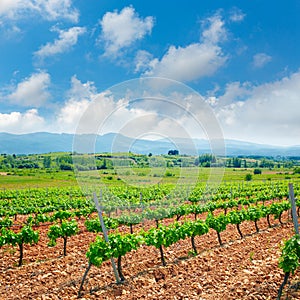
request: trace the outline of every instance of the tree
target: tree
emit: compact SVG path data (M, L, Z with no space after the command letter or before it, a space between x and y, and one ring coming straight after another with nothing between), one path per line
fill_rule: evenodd
M179 151L177 150L169 150L168 153L168 155L179 155Z
M217 157L211 154L203 154L199 156L195 161L195 165L200 165L204 167L210 167L212 163L216 163L217 159L215 158Z
M240 168L241 166L242 160L238 158L234 158L232 159L233 161L233 167L236 168Z
M253 173L256 175L260 174L263 172L261 170L256 168L257 169L254 169Z
M293 174L300 174L300 167L296 167L295 169L294 167L294 171Z
M43 164L44 168L50 168L51 164L51 157L49 156L44 156L43 160Z
M69 171L73 170L73 166L71 164L65 163L61 163L59 166L60 170L65 170L65 171L69 170Z
M260 163L260 167L263 168L274 168L275 163L272 161L265 158L263 158Z

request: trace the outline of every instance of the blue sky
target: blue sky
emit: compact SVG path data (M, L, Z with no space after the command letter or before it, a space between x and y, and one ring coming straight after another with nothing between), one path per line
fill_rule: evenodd
M100 105L96 115L104 120L120 103L122 96L105 94L112 86L134 79L149 77L163 77L183 83L200 94L213 111L226 138L281 145L300 145L300 28L299 20L300 2L295 0L281 1L201 1L197 0L183 1L161 1L47 0L0 0L0 132L23 133L42 131L74 133L82 114L96 98ZM149 112L149 108L141 102L138 108L128 104L119 109L110 126L106 126L101 132L118 131L133 120L137 120L123 134L134 135L134 127L144 128L145 132L159 132L158 136L180 136L179 131L162 110L169 107L151 107L151 118L144 118ZM176 123L192 137L205 137L205 130L199 133L187 124L186 116L176 116ZM194 102L187 107L195 114L201 115L201 105ZM186 98L178 96L177 101L187 102Z

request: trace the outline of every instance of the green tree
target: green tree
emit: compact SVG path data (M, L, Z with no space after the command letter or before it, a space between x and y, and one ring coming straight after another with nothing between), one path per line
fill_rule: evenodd
M169 150L168 153L168 155L179 155L179 151L177 150Z
M212 163L216 163L216 157L214 155L210 154L203 154L199 156L195 161L195 165L200 165L204 167L210 167Z
M255 168L253 172L255 175L261 174L263 172L259 169Z
M43 164L44 168L50 168L51 166L51 156L44 156L43 160Z

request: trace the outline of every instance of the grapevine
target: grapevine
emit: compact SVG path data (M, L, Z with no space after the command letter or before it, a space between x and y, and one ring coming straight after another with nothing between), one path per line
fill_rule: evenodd
M66 252L67 242L68 237L75 235L78 231L78 225L76 221L74 220L70 220L72 221L62 221L61 224L57 224L50 226L48 233L48 236L50 240L49 245L50 246L55 246L56 244L56 240L59 238L63 238L64 243L63 250L63 255L66 256Z
M26 226L21 227L23 228L18 232L17 233L12 230L6 228L2 228L1 230L0 241L0 247L4 246L5 245L11 245L13 246L18 245L19 249L19 258L18 267L22 266L23 260L23 256L24 244L28 244L32 245L37 243L39 239L39 234L38 232L33 230L31 227L26 225Z

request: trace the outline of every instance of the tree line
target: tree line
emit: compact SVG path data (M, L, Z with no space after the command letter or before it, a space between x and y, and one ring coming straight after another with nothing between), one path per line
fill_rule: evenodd
M252 168L256 169L263 168L295 168L298 174L300 163L300 157L296 158L282 157L277 158L271 157L219 157L208 153L202 154L196 157L185 155L180 155L178 150L171 150L165 155L152 155L152 152L147 155L130 153L126 154L120 154L108 155L104 154L88 155L84 155L76 154L76 163L73 162L74 156L72 153L57 153L43 154L21 155L0 154L0 170L7 171L14 169L52 169L66 171L74 171L74 166L80 171L99 169L112 169L117 166L120 167L141 167L141 168L165 165L170 168L175 167L216 167L239 168Z

